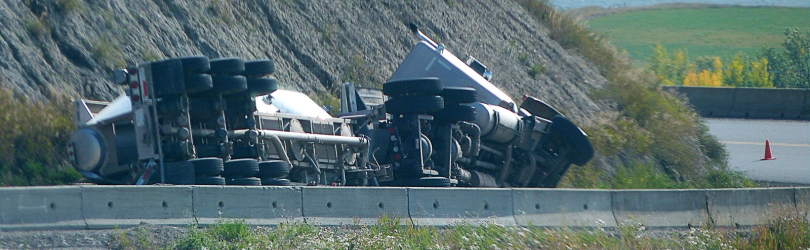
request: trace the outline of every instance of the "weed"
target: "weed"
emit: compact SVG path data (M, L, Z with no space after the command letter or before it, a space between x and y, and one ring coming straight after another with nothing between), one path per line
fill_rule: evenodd
M532 78L536 78L537 75L545 73L546 70L545 65L538 63L534 63L536 64L532 64L527 71L527 72Z
M126 231L120 230L116 225L114 233L112 234L111 239L109 245L111 248L118 249L130 249L133 247L130 242L128 237L128 233Z
M155 61L159 60L163 58L164 57L150 48L146 48L141 51L141 59L144 61Z
M42 38L49 34L50 34L51 30L50 26L45 19L46 15L44 15L38 18L33 18L27 17L24 19L24 23L29 33L38 38Z
M321 37L322 40L327 43L332 43L333 41L333 37L335 33L335 26L333 23L327 22L325 21L322 25L320 29Z
M98 64L105 68L109 69L127 66L123 58L123 52L120 47L111 41L105 39L101 39L96 43L96 45L93 49L92 53Z
M82 0L57 0L57 7L60 12L65 13L70 13L78 10L83 11L84 11L84 6L82 2Z
M113 13L112 11L104 11L102 14L102 18L104 22L105 27L108 29L113 29L116 25L117 24L116 17Z
M213 0L208 3L208 10L216 16L217 16L224 22L228 24L233 24L235 18L232 11L234 8L230 0Z
M444 0L445 4L449 7L451 8L455 7L456 3L456 1L454 0Z
M339 115L341 107L340 108L341 102L338 98L328 93L323 94L319 92L316 96L316 103L322 104L322 108L335 118L338 114Z
M344 82L352 82L356 84L356 86L360 87L381 88L381 83L374 83L374 77L377 73L368 65L367 65L363 55L361 54L357 54L352 57L348 64L344 67L344 71L343 76L341 80Z

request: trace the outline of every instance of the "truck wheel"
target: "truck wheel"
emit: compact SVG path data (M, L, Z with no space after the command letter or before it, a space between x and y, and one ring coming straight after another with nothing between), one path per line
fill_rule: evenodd
M259 163L259 172L257 176L264 179L267 178L283 178L289 175L291 167L286 161L276 160L273 161L267 161Z
M207 74L186 74L185 77L185 91L188 93L196 93L205 91L209 90L213 88L213 84L211 76Z
M202 176L198 175L195 179L195 184L200 185L226 185L226 181L223 177L219 176Z
M404 96L393 98L385 102L385 106L387 113L394 114L418 114L438 112L444 108L444 101L442 97L438 96Z
M210 59L210 69L207 73L214 75L237 75L245 71L245 65L243 60L239 58L220 58L216 59Z
M259 173L259 167L258 162L254 159L238 159L236 160L231 160L224 163L224 171L220 174L228 178L246 177L250 177L255 176Z
M248 91L252 97L266 95L275 92L278 88L278 83L276 78L268 76L269 77L255 78L256 77L247 78L247 83Z
M231 185L252 186L260 186L262 181L258 178L252 177L249 177L245 178L239 178L227 179L225 180L226 184L227 185Z
M562 116L556 116L551 119L552 123L551 128L551 133L554 135L559 136L564 142L569 144L573 149L573 151L565 155L567 160L576 165L581 166L587 163L594 155L594 150L590 141L581 129L568 119Z
M182 64L183 72L187 74L200 74L210 70L210 64L208 58L203 56L189 56L187 57L181 57L177 58Z
M433 114L435 121L439 123L453 123L461 121L475 121L477 117L477 113L475 108L471 106L463 105L457 105L453 106L450 106L438 112Z
M292 185L290 180L288 179L265 178L264 178L262 178L261 181L261 185L270 186L288 186Z
M215 94L230 95L240 93L248 90L246 78L243 76L230 76L216 75L212 76L213 88L211 91Z
M261 77L270 75L275 72L275 66L273 61L269 59L265 59L261 60L257 60L247 61L243 63L245 68L241 75L248 77Z
M223 170L223 163L222 159L218 158L211 157L209 158L200 158L196 159L188 160L194 167L195 174L198 176L211 176L220 174Z
M445 102L445 106L450 106L465 103L472 103L477 102L478 97L475 89L470 87L445 87L442 91L440 95L444 98Z
M442 84L440 79L432 77L427 78L420 78L390 81L383 84L383 93L388 96L396 97L406 95L416 94L427 95L438 95L442 90Z

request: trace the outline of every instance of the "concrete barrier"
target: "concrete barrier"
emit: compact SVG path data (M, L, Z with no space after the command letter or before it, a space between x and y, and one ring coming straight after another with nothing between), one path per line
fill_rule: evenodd
M0 188L0 229L5 230L39 230L62 229L82 229L87 226L82 215L81 190L78 186L65 186L63 187L30 187L8 188Z
M709 217L706 194L704 190L623 190L621 191L612 191L613 211L618 223L640 223L646 227L652 228L697 227L704 225L710 222Z
M734 104L729 116L737 118L754 118L777 119L795 119L799 118L804 106L806 91L798 89L777 89L755 88L737 88L735 91Z
M799 116L799 119L808 120L810 120L810 89L808 89L803 92L805 92L805 96L802 110Z
M300 188L284 187L259 187L237 186L192 186L193 198L193 208L199 224L204 225L213 224L223 219L244 219L248 223L254 225L276 225L283 223L300 221L303 217L302 195Z
M776 211L795 208L795 190L792 188L765 188L761 189L737 189L715 190L708 190L707 195L710 215L716 225L721 226L733 226L738 227L765 224L769 218Z
M501 225L516 225L513 214L512 191L508 189L489 188L485 189L479 188L408 188L409 203L408 207L411 219L415 225L441 226L463 223L478 224L495 223Z
M616 227L616 221L612 211L611 192L607 190L584 190L562 189L513 189L512 194L515 220L518 225L527 226L556 227L560 226L577 227Z
M681 93L688 98L689 103L694 107L698 114L704 117L728 117L735 103L735 88L696 87L665 86L664 89Z
M192 188L188 186L81 186L82 209L88 228L95 229L136 226L142 222L153 224L183 226L192 223L193 212L192 203Z
M379 188L357 187L307 187L303 190L303 214L307 222L319 225L371 225L376 224L378 219L383 216L389 216L393 218L403 218L399 223L404 224L408 218L408 190L404 188Z
M797 212L801 214L805 214L807 219L810 220L810 188L806 187L801 188L794 188L795 195L795 199Z

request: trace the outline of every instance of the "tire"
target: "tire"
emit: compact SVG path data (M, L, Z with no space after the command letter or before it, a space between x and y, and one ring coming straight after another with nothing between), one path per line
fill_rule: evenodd
M262 184L262 180L258 178L252 177L249 177L245 178L236 178L230 179L230 178L225 180L226 184L226 185L230 185L251 186L259 186Z
M239 159L235 160L231 160L224 163L224 170L221 175L228 178L249 177L255 177L259 172L259 167L258 162L254 159Z
M416 94L427 95L438 95L442 90L442 84L440 79L431 77L432 78L420 78L390 81L383 84L383 93L388 96L396 97L400 96Z
M453 106L446 106L445 109L433 114L434 120L438 123L453 123L461 121L475 121L477 117L477 113L475 108L471 106L463 105L457 105Z
M188 93L197 93L207 91L212 89L213 87L212 77L207 74L186 74L185 77L185 91Z
M196 159L188 160L194 167L195 175L200 176L210 176L219 175L223 170L223 163L222 159L218 158L211 157L209 158L200 158Z
M423 170L420 164L418 159L406 158L401 161L399 167L394 169L394 178L399 179L408 179L419 178L424 175Z
M413 187L451 187L450 179L443 177L424 177L420 178L404 179L392 181L386 184L390 186Z
M440 95L444 98L445 102L445 106L449 106L456 105L464 103L472 103L477 102L478 97L475 89L468 87L445 87L442 91Z
M213 84L213 88L211 91L215 94L230 95L237 94L243 92L247 90L247 82L245 76L227 76L217 75L212 77Z
M263 179L268 178L283 178L288 176L290 172L291 168L290 164L284 161L278 160L276 161L267 161L259 163L259 172L257 176Z
M195 179L195 184L200 185L226 185L226 179L220 176L202 176L198 175Z
M261 181L261 185L268 186L290 186L292 185L290 180L288 179L284 179L266 178L262 178Z
M573 151L565 155L566 159L572 163L579 166L585 165L594 155L594 149L586 134L581 129L568 119L562 116L556 116L551 119L552 123L551 128L551 133L558 136L572 147Z
M210 69L207 73L214 75L237 75L245 71L245 65L243 60L239 58L220 58L216 59L210 59Z
M264 77L262 78L247 78L247 83L248 91L252 97L266 95L275 92L278 88L278 83L276 78L270 77Z
M183 72L187 74L200 74L209 71L211 67L208 58L203 56L190 56L186 57L180 57L175 59L179 60L182 64Z
M247 61L243 63L245 68L241 75L248 77L262 77L272 75L275 71L275 66L273 61L269 59L262 60L257 60Z
M193 165L187 161L180 161L178 162L165 162L164 171L165 169L164 179L166 184L183 185L195 185L195 174ZM160 172L159 167L152 178L160 179Z
M442 97L438 96L403 96L401 97L393 98L385 102L385 106L387 113L394 114L413 114L434 113L444 109L444 101Z

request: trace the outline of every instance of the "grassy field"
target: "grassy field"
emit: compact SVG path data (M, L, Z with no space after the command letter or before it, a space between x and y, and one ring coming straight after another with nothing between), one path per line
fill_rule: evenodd
M657 43L661 43L669 50L684 48L688 50L690 58L695 59L701 56L713 56L728 57L743 52L753 56L763 47L779 47L784 38L783 33L787 27L798 27L803 30L810 30L810 8L741 7L737 6L728 7L706 6L687 6L685 7L669 7L647 8L636 10L630 9L592 18L587 21L590 27L604 36L620 49L626 50L636 65L646 65L646 61L652 54L652 49Z

